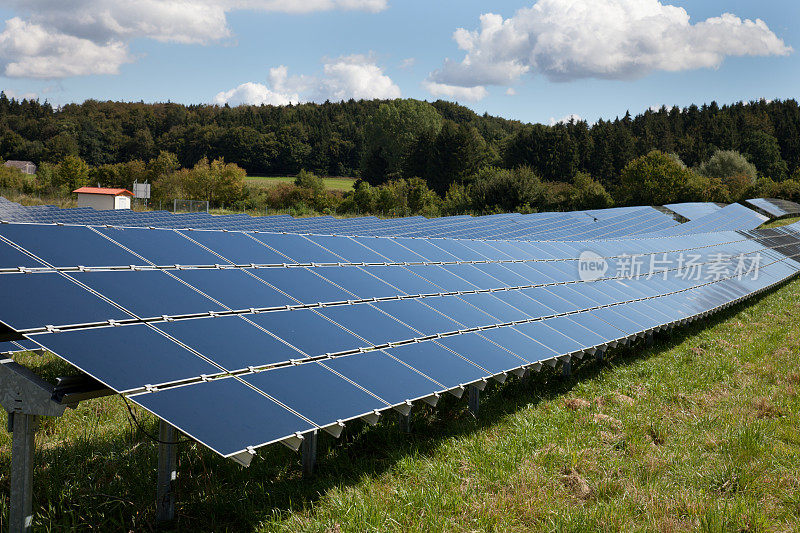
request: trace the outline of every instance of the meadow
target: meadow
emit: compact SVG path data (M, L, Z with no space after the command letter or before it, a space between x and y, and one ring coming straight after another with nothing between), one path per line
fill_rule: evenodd
M245 181L249 186L264 187L270 187L281 184L294 184L295 176L246 176ZM337 191L346 192L353 190L353 186L356 180L355 178L341 177L324 177L323 179L326 189Z

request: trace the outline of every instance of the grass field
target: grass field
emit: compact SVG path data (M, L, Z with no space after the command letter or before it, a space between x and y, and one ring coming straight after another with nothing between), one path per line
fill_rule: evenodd
M301 480L299 456L279 445L262 450L247 470L194 444L183 444L179 453L178 527L183 530L224 531L588 531L800 531L800 305L800 281L793 281L770 293L699 323L657 337L652 349L640 345L614 350L604 364L588 361L576 366L570 380L549 371L534 375L528 384L519 380L489 387L482 395L480 419L471 418L464 399L444 398L437 409L414 407L412 435L402 434L392 416L375 426L349 425L340 440L321 436L317 476L308 481ZM105 531L153 530L157 447L130 423L122 398L113 397L85 402L59 419L45 419L37 436L34 507L36 531L91 529ZM7 515L11 437L0 432L0 514ZM50 378L67 373L66 365L52 358L27 355L18 358ZM152 434L157 430L154 419L137 410L139 419Z
M765 223L760 227L765 228L770 228L779 227L791 224L800 221L800 217L791 217L778 220Z
M293 184L295 179L293 176L283 177L249 176L245 178L247 184L259 187L269 187L281 184ZM351 191L356 180L355 178L337 177L327 177L323 179L326 189L335 190L346 192Z

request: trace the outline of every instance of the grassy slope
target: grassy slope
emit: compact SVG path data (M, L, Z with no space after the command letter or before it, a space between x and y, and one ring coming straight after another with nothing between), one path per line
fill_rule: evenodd
M245 180L247 184L262 187L270 187L281 183L290 184L294 183L295 178L291 176L287 177L274 177L248 176ZM337 190L345 192L352 190L355 182L355 178L323 178L326 188L333 190Z
M800 221L800 217L791 217L787 218L768 222L762 225L761 228L772 228L779 227L791 224Z

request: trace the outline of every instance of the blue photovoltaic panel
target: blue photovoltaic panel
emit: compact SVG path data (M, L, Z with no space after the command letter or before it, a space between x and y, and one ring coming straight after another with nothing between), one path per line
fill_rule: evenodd
M56 326L75 324L83 324L127 319L132 317L71 281L60 273L48 273L18 274L0 274L0 292L3 296L4 305L0 305L0 320L17 331L29 329L42 328L49 325Z
M212 250L234 264L241 264L278 265L294 262L244 233L212 231L192 231L183 233L191 239Z
M228 456L244 450L249 446L258 446L274 442L298 432L305 432L314 429L313 425L236 379L228 378L205 383L173 388L156 394L131 395L132 400L161 418L180 428L182 432L201 442L221 455Z
M417 338L419 334L405 324L367 304L353 305L332 306L320 309L319 313L330 319L374 345L380 345Z
M317 425L322 426L357 417L388 406L386 402L372 395L317 363L310 363L294 366L288 366L249 375L244 380L278 400Z
M117 303L129 311L142 318L166 315L182 315L206 313L213 311L225 311L224 307L176 279L166 271L106 271L69 273L70 277L77 280Z
M45 266L44 264L27 255L11 246L10 244L0 241L0 269L9 269L7 270L18 269L19 267L36 268L41 268Z
M369 353L344 356L325 361L326 366L348 379L360 384L391 404L397 404L402 402L427 396L435 392L442 392L443 386L404 365L380 351L369 352Z
M156 327L185 345L204 355L229 371L241 370L251 366L272 365L306 357L300 352L246 320L247 316L225 316L219 317L181 320L157 323Z
M125 326L84 329L50 334L36 335L33 339L69 362L117 391L125 391L158 384L193 378L205 374L215 374L221 372L218 368L145 325Z
M2 224L0 228L1 235L55 267L144 265L149 264L87 227L79 226L63 226L54 232L52 226Z
M171 272L173 275L214 299L230 309L238 310L254 308L268 308L283 307L289 305L296 305L297 301L280 292L257 277L251 274L255 270L226 269L222 270L210 269L190 269Z
M155 229L117 228L98 228L97 230L156 265L212 265L224 263L223 259L191 241L180 234L173 231Z
M366 341L362 340L328 320L314 310L306 309L263 313L249 317L252 321L303 352L309 356L314 356L349 351L368 345Z
M413 344L400 346L385 350L386 353L421 372L432 379L448 388L458 387L490 376L487 372L434 342L422 342Z
M332 253L301 235L260 233L252 235L252 237L273 248L298 263L339 263L344 261L344 259Z
M313 270L305 267L295 267L291 268L271 268L255 269L249 272L292 297L299 303L340 302L355 299L355 295L349 293L322 277L315 274Z

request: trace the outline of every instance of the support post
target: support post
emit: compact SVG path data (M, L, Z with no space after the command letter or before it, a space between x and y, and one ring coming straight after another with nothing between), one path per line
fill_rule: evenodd
M599 363L600 363L604 362L604 358L605 350L598 349L595 353L595 360Z
M562 364L562 377L567 378L571 377L572 373L572 365L571 360L567 360L569 361L563 361Z
M36 415L17 413L8 413L12 420L11 426L13 430L12 439L12 457L10 485L9 531L12 533L32 531L32 524L33 518L32 505L33 466L35 446L35 434L37 423Z
M654 333L651 331L646 334L645 341L646 347L651 348L654 344Z
M411 425L410 414L405 414L399 413L399 425L402 432L407 433L411 433Z
M317 430L313 430L313 431L303 434L304 439L301 445L302 463L303 478L309 478L313 475L317 456L317 440L318 434Z
M480 391L477 386L471 384L468 388L469 392L468 401L469 410L477 420L479 412L480 396Z
M177 439L178 433L175 427L163 420L159 420L159 436L158 455L157 502L157 522L172 522L175 517L175 484L177 476Z

